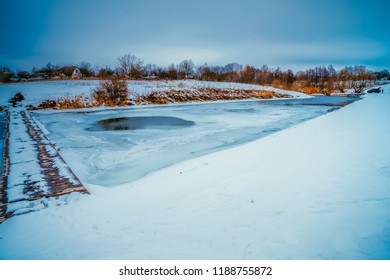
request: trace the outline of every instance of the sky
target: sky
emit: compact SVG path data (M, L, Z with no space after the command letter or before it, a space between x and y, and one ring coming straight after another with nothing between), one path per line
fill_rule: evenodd
M172 63L176 64L185 59L192 59L196 65L223 65L233 62L259 67L265 64L271 67L280 67L284 69L302 70L308 67L333 64L337 69L347 65L365 65L369 68L378 70L390 67L390 1L386 0L226 0L167 0L163 1L151 0L30 0L0 0L0 65L7 66L13 69L29 69L43 66L50 62L57 65L76 65L85 60L98 67L116 67L118 57L124 54L132 54L149 63L166 66Z

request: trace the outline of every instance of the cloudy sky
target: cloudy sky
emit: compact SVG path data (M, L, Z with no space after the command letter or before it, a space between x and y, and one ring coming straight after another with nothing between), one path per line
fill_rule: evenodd
M191 58L196 64L223 65L230 62L260 66L264 64L274 67L290 68L297 70L310 66L333 64L337 67L362 64L374 69L390 68L390 2L386 0L242 0L160 0L55 0L0 0L1 41L0 46L0 64L14 68L30 69L34 66L43 66L49 61L54 64L67 65L77 64L82 61L87 61L94 65L115 67L117 57L123 54L130 53L136 55L146 63L153 63L163 66Z

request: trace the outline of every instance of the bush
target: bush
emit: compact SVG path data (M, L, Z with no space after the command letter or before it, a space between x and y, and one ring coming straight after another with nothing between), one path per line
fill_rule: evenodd
M26 106L26 109L29 110L37 110L38 108L30 104Z
M24 100L25 99L21 92L18 92L18 94L17 92L13 98L16 102L19 102Z
M40 110L51 109L58 109L57 101L53 100L50 100L48 99L43 101L38 105L38 109Z
M4 67L0 66L0 82L4 83L8 83L12 81L12 79L15 79L16 77L16 76L13 71L11 71L8 67Z
M101 105L108 106L122 106L127 104L129 95L128 92L127 81L115 77L109 80L101 81L98 87L93 94L94 105L101 106Z
M66 98L58 99L57 102L58 105L57 105L60 110L69 109L89 108L90 106L90 100L86 97L82 95L81 95L70 98Z
M319 93L320 91L317 87L309 86L310 87L305 87L303 90L304 93L308 94L312 94Z
M17 103L23 101L25 99L21 92L19 92L15 94L15 96L10 99L9 102L12 103L13 107L15 107Z
M42 110L49 109L60 110L71 109L90 108L91 106L90 98L86 97L82 95L78 95L80 96L68 97L60 98L56 100L45 100L40 103L37 108L31 105L27 106L28 111L29 110L37 110L35 109Z

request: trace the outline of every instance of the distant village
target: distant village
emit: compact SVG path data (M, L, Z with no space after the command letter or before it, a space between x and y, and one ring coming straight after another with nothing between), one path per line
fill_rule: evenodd
M31 73L24 71L19 71L16 73L7 69L0 72L1 78L1 82L5 83L10 82L23 82L34 81L47 80L52 79L50 80L73 79L80 79L93 76L92 73L86 73L87 75L83 74L80 69L76 66L66 66L62 67L44 68L38 70L34 68Z

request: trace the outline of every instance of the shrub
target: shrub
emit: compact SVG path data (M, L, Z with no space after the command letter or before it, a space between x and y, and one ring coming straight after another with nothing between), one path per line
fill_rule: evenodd
M304 93L309 94L319 93L320 91L317 87L309 86L310 87L305 87L303 90Z
M103 105L108 106L122 106L127 104L128 99L129 95L128 92L127 81L115 77L109 80L101 81L98 87L93 94L93 98L95 105L99 106Z
M25 99L22 93L20 92L18 92L18 94L17 92L13 98L16 102L19 102L24 100Z
M80 96L76 96L71 98L66 98L58 99L57 102L58 109L62 110L65 109L73 109L86 108L90 107L90 100L87 98L81 95Z
M38 105L38 109L40 110L49 109L58 109L57 105L57 101L53 100L50 100L48 99L43 101Z
M89 98L82 95L78 95L80 96L70 97L60 98L56 100L45 100L40 103L36 109L34 106L29 105L27 108L29 110L33 110L37 109L39 110L52 109L57 110L72 109L87 108L91 107L91 103Z
M15 96L10 99L9 102L12 103L13 107L15 107L17 103L23 101L25 99L21 92L19 92L15 94Z
M29 110L37 110L38 108L30 104L26 106L26 109Z
M253 96L258 98L265 99L271 99L276 96L278 95L275 92L271 91L259 90L255 90L257 91L253 91Z

